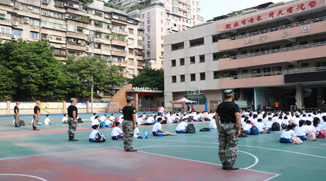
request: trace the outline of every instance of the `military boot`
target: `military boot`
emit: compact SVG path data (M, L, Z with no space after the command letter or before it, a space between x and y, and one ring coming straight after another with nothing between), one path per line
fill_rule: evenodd
M69 136L69 141L79 141L73 137L75 136Z
M225 167L224 171L225 170L238 170L240 168L238 167L232 166L230 167Z
M33 131L39 131L39 129L36 129L38 128L33 126Z
M132 148L131 149L127 149L124 151L129 152L137 152L137 150Z
M14 125L16 126L14 127L20 127L19 123Z

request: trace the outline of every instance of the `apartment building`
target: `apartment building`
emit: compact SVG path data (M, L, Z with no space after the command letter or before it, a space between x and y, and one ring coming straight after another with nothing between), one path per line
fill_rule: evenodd
M234 89L236 93L236 98L241 108L256 109L262 108L267 109L274 107L277 100L281 108L288 109L293 105L299 108L320 108L322 100L326 98L326 28L326 18L325 13L326 5L324 0L295 0L262 6L258 6L239 15L230 17L224 16L218 17L213 20L185 31L168 35L164 38L164 55L165 63L164 67L165 81L165 103L167 107L171 106L170 101L179 99L185 96L189 99L197 101L196 110L205 110L205 102L208 110L214 110L218 104L223 101L222 91L226 89Z
M120 65L122 74L128 78L132 78L132 75L138 75L142 70L144 66L143 55L143 45L142 43L143 31L138 28L139 21L131 18L123 11L104 6L104 2L96 0L91 4L86 5L76 0L0 0L0 25L1 29L0 38L5 41L16 41L20 38L27 41L47 40L54 48L54 54L56 58L65 62L67 54L73 54L77 57L89 56L92 52L96 55L101 56L111 65ZM91 45L88 40L88 35L93 35L96 39Z
M200 16L199 0L113 0L112 2L119 6L124 7L128 15L133 18L142 22L139 27L144 30L143 42L144 42L143 49L144 47L144 59L149 67L157 69L163 68L164 62L164 53L163 40L165 35L177 32L186 30L195 25L203 23L203 17Z

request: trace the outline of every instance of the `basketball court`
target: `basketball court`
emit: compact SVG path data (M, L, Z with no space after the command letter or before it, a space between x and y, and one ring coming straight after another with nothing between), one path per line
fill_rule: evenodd
M133 141L133 146L139 152L129 153L124 151L122 141L114 141L110 139L111 128L101 129L110 142L103 143L89 143L88 137L91 130L89 121L78 125L76 136L79 142L68 142L67 125L60 124L62 118L52 118L57 125L39 125L41 131L35 132L31 131L31 125L27 123L25 127L17 128L12 127L12 119L0 119L1 130L0 137L0 180L89 180L197 180L325 180L326 154L325 150L326 140L321 138L314 142L305 142L301 145L282 144L278 142L281 133L275 133L248 137L239 139L239 151L236 165L242 169L235 171L222 171L218 155L218 136L216 130L209 132L198 132L194 134L180 134L176 136L156 137L151 136L150 139L142 140L138 139ZM208 122L194 123L197 130L208 126ZM173 131L177 125L163 125L163 129ZM151 126L139 127L140 131L146 129L151 133Z

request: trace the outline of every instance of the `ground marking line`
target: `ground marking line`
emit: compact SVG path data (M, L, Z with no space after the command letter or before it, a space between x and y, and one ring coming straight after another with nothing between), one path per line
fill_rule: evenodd
M142 151L138 151L138 152L142 152L143 153L155 155L167 157L183 160L193 161L196 162L208 164L221 166L220 165L222 164L219 164L207 162L202 161L194 160L183 158L176 157L170 156L159 154L147 152ZM270 174L274 174L275 176L273 177L279 176L282 174L278 174L270 172L261 171L249 169L244 169L242 170L247 170L257 172ZM116 146L115 146L111 146L113 147L121 149L124 149ZM147 148L145 147L138 147L141 148ZM161 146L159 147L163 147L165 146ZM150 147L149 145L148 149ZM151 146L154 147L156 146ZM214 146L213 148L215 148Z
M219 147L205 146L196 146L180 145L169 145L171 146L167 145L169 146L149 146L141 147L137 147L137 149L146 148L150 148L167 147L188 147L193 148L191 147L196 148L213 148L215 149ZM237 151L242 152L251 156L254 157L255 161L253 165L251 165L248 167L247 167L243 169L248 169L252 167L253 167L258 164L259 160L256 156L250 153L239 150ZM221 164L217 164L208 162L198 161L199 162L212 164L216 165L220 165ZM195 161L197 160L186 159L191 161ZM175 158L177 157L173 157L171 158ZM168 157L170 157L169 155Z
M38 179L43 181L47 181L47 180L36 176L21 174L0 174L0 176L15 176L28 177Z
M326 159L326 157L315 155L303 153L291 151L276 149L265 147L267 148L263 147L252 146L246 145L239 145L237 146L249 147L263 149L275 151L285 152L297 154L302 155L314 157ZM214 144L218 144L216 143L206 142L190 141L174 140L159 140L162 141L167 141L182 142L186 142L201 143ZM157 139L154 140L157 141ZM151 140L150 138L149 140Z
M282 174L276 174L276 175L270 178L264 180L264 181L268 181L273 179L281 175Z

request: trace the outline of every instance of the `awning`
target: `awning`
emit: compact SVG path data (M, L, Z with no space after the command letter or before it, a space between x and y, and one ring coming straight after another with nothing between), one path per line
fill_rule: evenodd
M193 103L197 103L197 101L193 101L189 100L184 97L182 99L170 102L172 103L170 104L180 104Z

